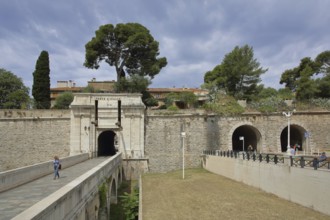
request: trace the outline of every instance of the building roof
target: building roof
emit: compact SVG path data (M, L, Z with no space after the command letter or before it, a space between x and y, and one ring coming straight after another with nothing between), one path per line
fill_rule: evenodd
M207 90L195 88L148 88L147 90L150 92L157 92L161 93L162 92L166 93L173 92L182 92L186 91L193 92L208 92Z

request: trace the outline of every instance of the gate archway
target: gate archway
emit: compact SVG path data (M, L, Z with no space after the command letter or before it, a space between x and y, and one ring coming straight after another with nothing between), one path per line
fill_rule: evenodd
M259 151L260 145L259 147L260 138L261 140L261 135L259 131L254 127L250 125L243 125L235 129L232 135L232 149L235 151L243 151L243 140L240 140L240 136L244 138L244 148L245 152L247 150L249 145L251 145L253 149L254 150Z
M299 144L300 146L301 147L296 150L303 151L305 147L304 145L305 143L304 133L307 131L302 127L297 125L291 124L290 127L290 146L292 146L296 144ZM281 150L282 152L286 152L287 151L288 139L288 126L287 126L282 130L281 135Z
M116 135L114 131L108 130L109 131L104 131L99 135L98 140L98 151L97 156L112 156L116 154L115 141L115 137Z

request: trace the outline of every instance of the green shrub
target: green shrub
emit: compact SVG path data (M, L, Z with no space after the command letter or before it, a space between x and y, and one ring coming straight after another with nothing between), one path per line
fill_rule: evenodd
M130 194L126 192L125 191L123 196L120 196L123 207L124 213L126 217L126 220L133 220L137 219L139 208L139 192L137 188L135 188Z

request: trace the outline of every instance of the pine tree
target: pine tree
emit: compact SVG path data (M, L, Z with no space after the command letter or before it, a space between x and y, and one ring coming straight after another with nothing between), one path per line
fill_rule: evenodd
M36 68L34 72L33 73L33 80L32 94L34 98L35 102L35 108L40 109L49 109L51 105L50 94L50 75L49 60L49 56L47 51L42 51L36 63Z

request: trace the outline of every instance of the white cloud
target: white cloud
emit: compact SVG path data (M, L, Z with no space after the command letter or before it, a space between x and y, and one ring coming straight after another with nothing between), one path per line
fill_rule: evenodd
M319 53L330 49L330 29L328 29L330 1L318 0L311 1L307 0L278 1L274 0L256 0L252 1L238 0L202 0L193 0L189 1L179 0L157 1L133 0L115 0L111 1L103 0L80 0L48 2L37 0L23 1L14 0L0 2L0 48L1 52L0 67L11 71L21 77L29 87L32 83L32 73L35 67L35 63L42 50L48 51L50 56L52 86L59 80L74 80L79 86L85 86L90 79L94 77L98 80L111 80L116 79L115 69L103 63L98 70L87 69L83 65L85 53L85 45L94 35L99 26L108 23L115 24L119 23L136 22L140 23L149 29L151 33L160 44L160 57L167 56L168 64L153 81L153 86L165 87L180 86L196 87L202 85L205 72L212 69L221 62L225 54L229 53L235 46L242 46L246 44L254 48L255 55L262 67L270 69L262 76L263 84L274 87L280 87L279 83L280 77L284 70L297 66L302 58L308 56L314 58Z

